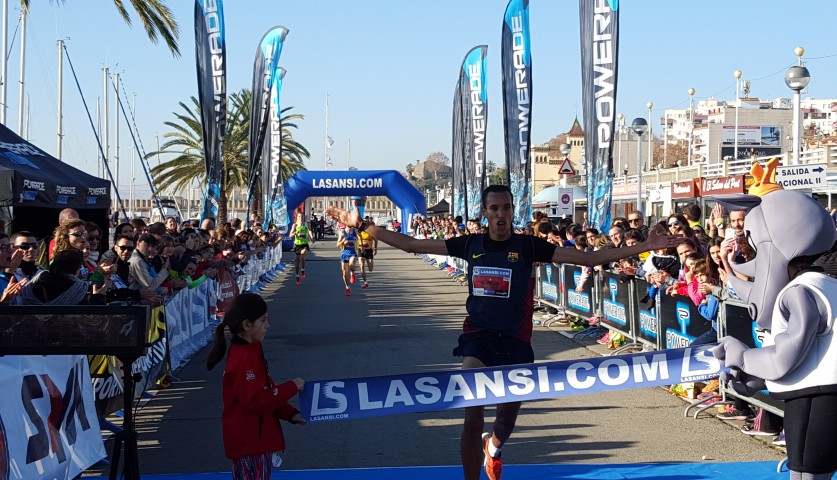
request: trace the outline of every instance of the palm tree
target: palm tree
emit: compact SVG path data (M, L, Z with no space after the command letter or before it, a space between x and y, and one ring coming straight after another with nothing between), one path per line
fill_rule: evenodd
M187 189L195 180L202 185L206 185L206 175L200 115L199 101L192 95L190 107L180 101L181 113L174 112L176 120L164 123L173 130L163 135L167 140L160 148L159 152L149 152L145 158L151 158L159 154L175 155L174 157L152 168L151 173L158 192L169 188L175 191ZM219 223L227 220L228 199L234 188L247 188L249 167L248 145L249 139L250 91L246 89L229 96L224 148L222 155L221 187L218 216ZM300 170L305 170L304 161L309 155L308 150L293 139L293 130L297 128L295 121L305 119L302 114L286 114L292 107L287 107L279 114L282 121L282 168L283 178L288 178Z
M179 26L172 13L163 0L129 0L137 14L149 38L156 45L161 37L175 57L179 57L180 53L178 44ZM123 0L113 0L114 5L125 22L131 27L132 21L124 4ZM28 13L31 0L21 0L21 5Z

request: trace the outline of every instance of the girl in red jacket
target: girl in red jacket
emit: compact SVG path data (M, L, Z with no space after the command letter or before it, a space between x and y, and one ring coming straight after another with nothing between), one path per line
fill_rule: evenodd
M229 328L232 338L223 378L223 403L222 424L225 455L233 461L233 479L250 480L270 479L272 466L278 467L282 461L277 452L286 448L279 420L283 419L295 424L305 424L298 410L287 402L304 388L304 380L299 378L276 385L269 375L261 343L269 328L267 305L258 294L245 293L234 298L226 312L224 320L215 331L213 348L207 358L207 368L211 369L223 359L227 349L224 328Z

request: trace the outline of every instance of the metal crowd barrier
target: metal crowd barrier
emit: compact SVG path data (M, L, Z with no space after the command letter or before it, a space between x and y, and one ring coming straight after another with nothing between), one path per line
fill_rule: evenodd
M535 294L539 303L563 310L564 315L585 318L600 314L600 325L624 335L628 343L612 353L617 354L632 349L662 349L686 347L712 328L712 322L701 315L689 296L666 296L663 288L656 292L653 302L642 302L650 286L644 279L634 278L620 281L619 275L609 272L600 273L593 271L584 285L580 285L583 267L569 264L562 265L542 264L535 269ZM740 340L753 349L761 345L760 333L749 315L746 305L738 300L726 300L720 302L717 320L718 339L728 335ZM702 412L719 405L731 403L730 398L738 398L783 417L783 402L772 398L765 390L751 397L745 397L721 384L717 396L697 400L686 408L685 415L696 408L695 419Z

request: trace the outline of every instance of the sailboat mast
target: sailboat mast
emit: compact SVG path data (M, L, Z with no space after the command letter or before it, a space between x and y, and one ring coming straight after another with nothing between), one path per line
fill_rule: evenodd
M20 61L19 90L19 99L18 106L19 110L18 115L18 133L20 136L25 138L23 130L24 128L24 109L25 91L24 87L25 83L25 57L26 35L26 21L28 14L28 9L24 6L21 11L21 38ZM2 53L5 57L5 52Z
M63 40L57 40L58 58L58 70L57 74L58 78L57 95L57 142L56 157L59 161L62 160L63 121Z

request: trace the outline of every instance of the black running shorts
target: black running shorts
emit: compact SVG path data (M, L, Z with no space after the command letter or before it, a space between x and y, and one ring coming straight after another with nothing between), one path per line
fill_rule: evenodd
M496 366L520 364L534 363L534 354L530 343L495 332L485 331L464 333L459 336L458 345L453 351L453 356L464 357L473 357L478 359L488 366Z

